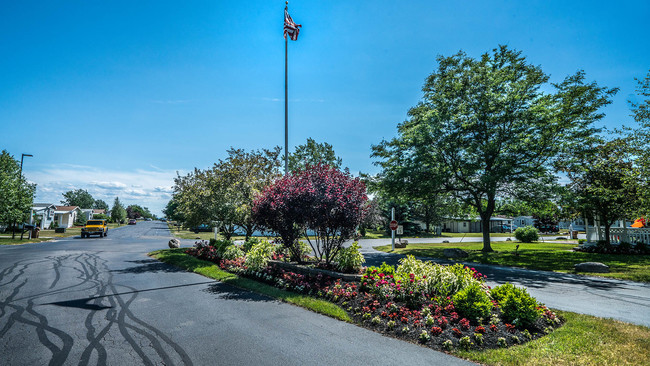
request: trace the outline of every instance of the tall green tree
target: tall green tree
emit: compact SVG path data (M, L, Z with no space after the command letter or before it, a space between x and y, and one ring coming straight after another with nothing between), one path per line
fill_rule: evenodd
M218 223L223 235L228 239L233 235L237 227L244 229L247 239L257 228L257 224L252 218L252 204L255 196L274 180L280 176L280 166L281 162L279 158L281 148L277 147L270 150L266 149L250 151L232 148L228 150L228 157L215 163L212 168L204 170L196 169L185 176L176 176L174 184L174 200L177 204L177 209L182 215L187 225L191 226Z
M95 204L95 200L90 193L85 190L81 189L76 189L63 193L64 200L61 201L61 204L67 206L77 206L83 209L88 209L93 208Z
M644 79L634 79L638 82L637 89L637 101L630 101L634 119L639 124L635 129L634 127L629 135L629 141L632 141L635 149L635 162L634 167L638 181L641 187L639 192L640 204L637 208L636 212L639 216L643 215L650 216L650 70Z
M127 207L126 210L127 217L130 219L147 218L152 218L153 216L147 207L144 207L136 204L132 204Z
M297 146L293 153L289 154L288 161L288 167L290 172L298 172L304 170L310 166L315 166L319 164L324 164L329 165L337 169L341 169L342 163L342 159L336 155L331 144L327 143L317 143L313 138L308 138L306 144Z
M538 180L547 175L556 157L573 154L575 149L589 146L592 136L599 131L593 124L604 116L598 110L608 103L617 90L600 87L594 82L588 84L582 71L567 77L561 83L548 85L549 78L540 67L529 64L519 51L501 46L475 59L461 52L449 57L438 56L438 68L425 80L423 101L409 111L409 119L398 125L398 138L373 146L373 155L379 159L385 174L414 176L414 183L427 188L422 191L449 192L478 212L483 225L483 251L493 251L490 244L489 221L495 209L497 197L508 197L517 186ZM391 161L395 164L382 164Z
M20 174L20 163L4 149L0 155L0 223L4 223L8 224L27 221L30 211L34 196L36 185L26 181L25 177Z
M184 222L184 218L181 211L179 209L179 203L173 196L163 210L163 214L166 216L167 220L180 222L180 223Z
M573 193L578 206L587 216L598 219L605 230L605 241L609 242L610 227L618 220L627 218L638 206L639 179L633 166L633 157L632 150L626 140L616 139L597 146L594 150L582 153L577 159L564 164L564 170L571 181L569 187Z
M109 210L109 208L108 204L104 201L100 199L96 199L94 203L92 208L95 209L103 209L107 211Z
M116 197L113 204L111 211L111 220L114 222L118 223L122 223L125 221L126 217L126 210L125 208L119 199L119 197Z

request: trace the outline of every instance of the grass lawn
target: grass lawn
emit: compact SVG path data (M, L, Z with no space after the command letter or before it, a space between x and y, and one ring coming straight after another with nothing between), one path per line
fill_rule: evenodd
M490 243L495 252L489 253L481 252L482 242L465 242L463 243L452 243L410 244L405 248L396 248L395 252L404 255L409 254L420 257L445 258L442 251L446 248L459 248L468 252L469 256L464 261L550 271L570 273L574 273L574 265L583 262L602 262L610 267L610 273L589 273L593 275L644 282L650 282L650 255L630 255L596 254L570 251L576 244L565 244L549 242L541 243L495 242ZM379 250L389 252L391 248L388 244L387 246L374 247ZM518 251L519 255L515 255L515 248L517 244L521 245Z
M556 313L566 319L565 325L546 336L519 346L515 346L505 349L497 349L482 351L455 351L455 355L484 364L493 365L552 365L556 366L571 365L647 365L650 358L650 328L629 324L614 320L555 310Z
M0 238L0 245L16 245L32 243L37 243L49 240L53 238L60 238L67 237L80 236L81 231L81 227L75 227L67 228L65 233L55 233L55 230L41 230L39 233L39 238L27 239L27 233L25 233L24 238L21 242L20 238L20 234L16 232L16 239L11 239L11 234L4 234ZM109 236L110 234L110 230L124 225L117 224L113 223L109 223Z
M616 365L646 365L650 357L650 328L633 325L614 320L554 310L566 320L566 324L549 335L522 345L508 348L480 351L468 351L454 350L454 355L488 365ZM152 257L175 266L216 280L282 300L348 322L352 321L344 310L330 302L281 290L222 270L215 264L195 258L184 253L184 249L167 249L148 253Z
M337 305L325 300L315 298L308 296L282 290L272 286L246 278L240 277L235 274L225 271L213 263L185 254L185 249L167 249L151 252L149 255L161 261L216 280L241 288L249 290L281 300L341 320L348 322L352 321L346 312Z
M401 236L407 238L434 238L457 237L478 238L482 238L482 233L455 233L443 232L442 235L438 236L431 233L425 233L423 232L415 236ZM364 239L382 239L391 238L391 236L384 231L368 230ZM493 237L512 237L514 241L514 234L510 233L491 233L490 236ZM556 236L562 236L560 233Z

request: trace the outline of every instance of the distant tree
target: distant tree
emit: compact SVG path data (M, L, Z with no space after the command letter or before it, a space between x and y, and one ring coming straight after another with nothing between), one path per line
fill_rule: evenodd
M79 213L75 218L75 222L73 223L77 226L83 226L85 225L87 221L87 216L83 213Z
M0 223L12 224L18 222L23 222L27 221L31 206L33 201L36 185L27 182L25 178L20 175L20 163L15 159L4 149L0 155ZM15 231L11 236L15 238Z
M222 167L232 184L231 186L234 191L233 197L236 201L236 224L245 231L245 241L259 228L252 216L252 207L255 197L259 194L276 179L281 176L280 168L281 164L280 156L281 150L280 146L270 150L265 149L247 152L242 149L232 149L228 150L228 157L223 163Z
M476 60L462 52L450 57L438 57L438 69L428 77L423 89L424 100L409 111L409 119L398 126L398 138L373 146L373 156L380 158L384 176L413 177L413 182L424 199L432 192L448 192L476 211L481 218L483 230L483 251L491 252L489 221L495 210L497 197L508 197L513 188L546 178L558 157L573 154L576 149L589 148L591 138L599 130L592 124L604 116L598 112L601 107L610 103L610 98L618 90L599 87L596 83L586 83L583 71L567 77L562 83L551 85L555 92L546 92L549 77L537 66L528 64L520 52L501 46L490 53L486 53Z
M92 218L94 219L103 220L110 220L110 217L108 215L104 214L94 214Z
M94 207L95 201L91 194L85 190L81 189L77 189L63 193L64 200L61 201L61 204L67 206L77 206L83 209L89 209Z
M97 200L96 199L92 208L95 209L101 209L106 210L107 213L109 209L109 208L108 204L104 201L100 199Z
M135 204L134 204L127 206L126 211L127 216L129 219L148 218L152 218L153 216L147 207L143 207L139 205Z
M637 128L633 128L628 137L630 142L633 142L634 152L635 158L634 163L634 167L640 188L639 194L640 202L635 211L638 216L650 216L650 70L644 79L634 79L638 82L637 93L639 101L634 102L630 101L634 119L638 124Z
M114 201L113 206L111 210L111 220L114 222L118 223L122 223L125 221L127 214L125 209L122 203L120 202L119 197L116 197Z
M172 197L163 210L163 213L167 219L167 220L180 222L180 223L184 222L183 214L182 213L179 209L179 205L177 201L174 197Z
M221 232L227 240L233 235L237 227L241 228L246 234L246 238L250 237L257 228L257 224L252 217L252 206L254 198L268 185L276 178L280 176L280 161L279 156L282 149L278 147L271 150L266 149L249 151L231 148L227 151L228 157L215 163L211 169L203 170L196 169L184 177L179 176L175 179L174 194L175 210L181 213L187 224L191 226L216 223L220 226Z
M574 195L576 204L590 217L598 219L605 230L605 239L608 243L610 228L617 220L624 219L638 208L639 179L633 166L634 157L630 154L631 149L626 140L616 139L597 146L594 150L586 152L578 156L573 160L565 163L563 169L571 181L569 186Z
M342 159L336 155L332 146L328 143L317 143L313 138L308 138L306 144L297 146L293 153L289 154L288 161L289 172L297 172L305 169L310 166L314 166L320 164L328 165L341 170L342 163Z

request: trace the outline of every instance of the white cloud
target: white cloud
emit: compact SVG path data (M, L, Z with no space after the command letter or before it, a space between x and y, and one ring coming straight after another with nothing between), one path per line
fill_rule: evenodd
M126 184L119 182L90 182L90 184L100 188L110 189L121 188L126 188L127 186Z
M59 204L63 198L62 194L70 190L81 189L87 190L94 198L103 200L111 206L116 196L126 205L135 204L148 207L153 214L161 215L163 209L171 196L173 180L176 175L176 170L163 170L158 168L150 169L140 169L133 171L121 171L100 169L95 167L88 167L76 165L64 164L48 167L39 171L33 171L29 173L28 179L37 184L35 202L47 202Z

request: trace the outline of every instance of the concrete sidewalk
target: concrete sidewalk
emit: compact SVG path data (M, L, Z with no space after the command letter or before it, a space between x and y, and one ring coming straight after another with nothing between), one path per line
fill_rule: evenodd
M542 271L465 262L460 262L488 276L487 281L488 285L493 286L507 282L526 287L531 294L541 302L552 308L619 320L626 322L650 327L650 284L597 277ZM363 239L358 241L366 261L365 266L377 266L384 262L395 265L404 256L375 250L375 246L390 244L390 239ZM409 243L436 243L439 238L408 238ZM419 258L442 264L450 264L455 262L443 259ZM450 238L441 238L452 242Z

